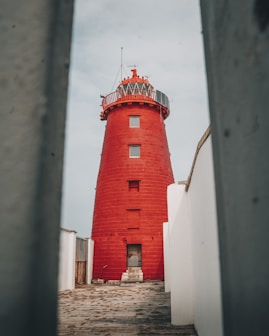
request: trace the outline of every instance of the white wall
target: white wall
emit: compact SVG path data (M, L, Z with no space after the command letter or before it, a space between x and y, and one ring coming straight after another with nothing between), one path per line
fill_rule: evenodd
M200 336L222 336L222 312L219 257L219 253L215 193L211 137L209 137L200 150L193 173L191 182L188 193L189 193L192 230L193 252L194 288L195 305L194 306L195 324Z
M87 264L87 269L86 280L87 284L91 284L92 279L93 263L93 259L94 245L94 241L89 238L88 239L88 247Z
M178 185L174 184L168 187L167 198L167 206L169 222L163 223L163 233L164 255L164 264L165 286L165 290L166 292L170 292L171 285L170 274L170 263L169 261L173 259L170 256L170 236L173 225L174 224L180 202L182 195L182 194L179 190L181 189L176 187Z
M212 155L211 137L209 136L200 149L192 173L188 193L183 185L173 184L168 187L168 227L168 237L164 236L164 247L169 250L164 252L167 256L165 270L169 273L168 278L171 295L171 309L172 323L178 325L187 324L188 321L193 321L200 336L222 336L222 312L218 241L217 230L214 177Z
M75 288L75 260L76 238L76 232L68 230L61 228L60 235L60 241L59 264L58 288L59 291L67 290L71 290Z
M184 185L173 184L168 187L168 208L169 228L168 232L169 246L168 256L169 260L168 267L171 296L171 322L175 325L186 325L194 323L193 316L193 290L192 254L191 245L191 235L189 221L189 210L188 199L186 194Z
M169 263L170 257L169 253L170 251L169 232L169 224L168 222L164 222L163 225L163 242L164 260L164 268L165 288L165 292L170 292L171 288L170 283L170 268L169 270L170 265Z

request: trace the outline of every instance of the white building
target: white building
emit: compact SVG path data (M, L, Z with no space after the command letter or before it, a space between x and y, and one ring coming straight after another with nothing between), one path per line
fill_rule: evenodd
M177 184L173 184L168 187L168 223L164 223L164 236L165 290L171 292L171 312L172 324L179 325L195 324L199 336L219 336L223 335L219 253L214 178L211 137L209 127L198 144L188 181Z

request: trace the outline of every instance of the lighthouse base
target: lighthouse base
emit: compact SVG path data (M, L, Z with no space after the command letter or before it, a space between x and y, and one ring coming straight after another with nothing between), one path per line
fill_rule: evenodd
M127 267L129 268L125 271L127 272L122 273L121 280L121 282L129 282L127 283L134 282L143 282L143 273L141 269L141 267Z

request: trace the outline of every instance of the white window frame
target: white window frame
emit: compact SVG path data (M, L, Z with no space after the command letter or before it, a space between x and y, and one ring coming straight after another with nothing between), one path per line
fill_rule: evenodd
M141 145L137 145L137 144L135 145L129 145L129 158L140 158L141 152ZM139 154L132 153L132 149L133 149L135 148L139 148Z
M130 115L129 118L129 127L132 128L140 128L140 116L136 115ZM137 122L134 122L138 124L136 125L132 125L132 120Z

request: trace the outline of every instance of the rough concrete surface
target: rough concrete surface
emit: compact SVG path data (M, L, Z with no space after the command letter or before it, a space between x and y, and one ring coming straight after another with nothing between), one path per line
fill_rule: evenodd
M146 282L140 283L113 285L93 285L81 286L72 291L59 292L59 313L58 336L74 335L78 336L91 335L117 336L132 335L159 335L170 336L177 335L196 336L193 326L172 326L170 322L170 294L164 292L164 282Z

